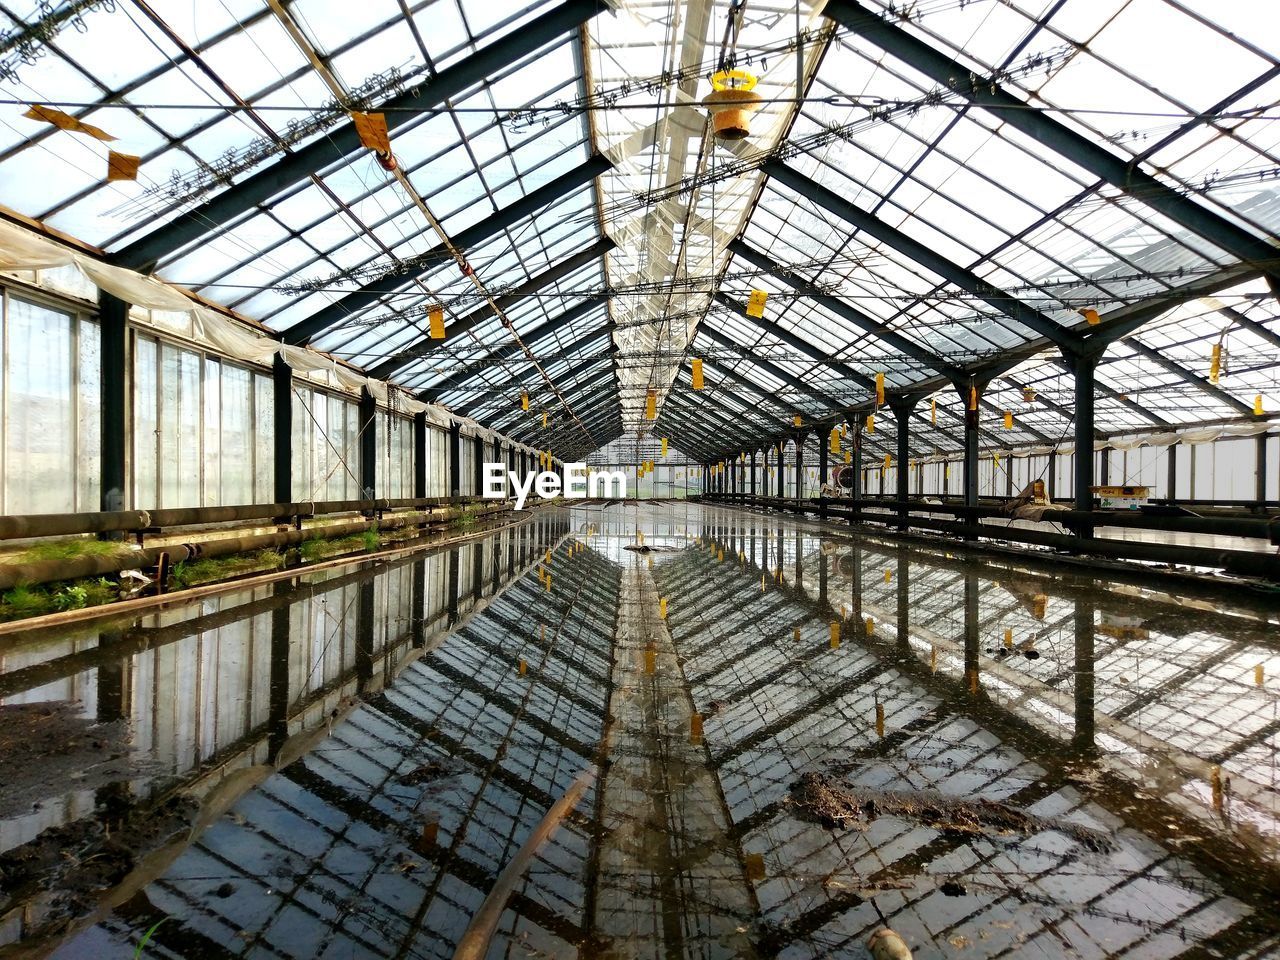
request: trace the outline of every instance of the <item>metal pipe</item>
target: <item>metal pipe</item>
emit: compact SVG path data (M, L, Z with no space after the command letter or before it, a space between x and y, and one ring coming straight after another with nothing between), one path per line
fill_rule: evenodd
M1280 556L1259 551L1234 550L1128 540L1110 540L1008 526L996 527L972 521L955 521L913 515L910 526L971 539L980 538L1029 544L1108 558L1184 565L1221 569L1234 574L1280 580ZM757 498L749 504L800 513L816 511L816 504L803 504L784 500L763 502ZM861 513L862 521L897 527L901 520L897 514L885 512L873 514ZM847 501L836 501L837 506L828 506L832 515L851 515L854 505ZM1087 518L1098 526L1098 512L1088 512ZM944 508L933 512L960 514L956 508ZM1273 536L1280 537L1280 525L1271 525ZM1188 519L1158 517L1145 519L1159 521ZM1063 511L1060 518L1067 519L1077 511ZM896 505L886 501L876 506L891 507ZM1213 529L1196 532L1221 532Z
M156 529L251 520L287 521L333 514L382 512L400 509L430 509L478 502L484 498L468 497L409 498L236 505L144 511L138 510L63 514L45 514L0 516L0 540L92 534L107 532L152 532Z
M215 558L265 549L294 546L319 536L329 539L354 535L371 530L387 530L419 525L436 526L462 517L466 511L459 507L453 507L427 517L409 516L391 518L380 521L363 519L336 523L319 528L228 538L193 544L174 544L128 551L113 555L91 555L55 560L0 564L0 589L105 575L155 566L163 554L167 554L171 564L202 557ZM478 510L485 516L507 511L509 507L504 501Z

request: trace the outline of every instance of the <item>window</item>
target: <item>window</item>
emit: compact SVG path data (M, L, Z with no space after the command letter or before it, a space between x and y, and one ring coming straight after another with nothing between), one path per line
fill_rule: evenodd
M0 511L9 514L91 511L100 509L100 337L97 323L74 312L56 309L5 292L0 320L0 421L3 425L3 441L0 445Z
M269 502L273 493L272 452L275 419L269 375L141 334L135 339L133 431L134 505L142 509L209 506Z

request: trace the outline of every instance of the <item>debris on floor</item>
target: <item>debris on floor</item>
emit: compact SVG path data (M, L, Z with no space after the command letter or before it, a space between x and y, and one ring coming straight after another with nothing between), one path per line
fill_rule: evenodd
M1047 830L1059 832L1093 851L1106 852L1115 849L1114 840L1104 832L1072 823L1042 818L1004 803L985 799L963 800L925 792L915 793L873 790L854 787L822 774L812 772L804 774L792 785L789 802L798 817L832 828L865 830L878 816L894 816L916 821L925 826L950 832L999 836L1028 836Z

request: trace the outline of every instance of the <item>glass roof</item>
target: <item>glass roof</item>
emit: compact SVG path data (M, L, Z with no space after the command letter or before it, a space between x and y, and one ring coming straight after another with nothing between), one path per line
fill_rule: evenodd
M1237 420L1280 408L1280 328L1274 248L1280 210L1280 6L1248 0L826 0L616 0L602 16L585 0L448 0L123 2L0 0L0 204L310 346L566 457L656 430L707 454L759 448L789 433L793 415L824 424L863 416L879 373L890 391L938 399L940 430L912 430L916 455L957 449L961 411L954 375L991 377L983 413L984 444L1041 445L1070 437L1073 382L1052 341L1091 335L1084 311L1109 322L1139 311L1147 320L1107 349L1098 371L1097 428L1105 435ZM749 73L762 100L744 141L717 141L702 103L717 69ZM352 110L385 115L392 158L353 141ZM105 131L112 141L23 115L38 104ZM141 158L138 180L106 180L108 149ZM705 359L707 390L691 391L688 359ZM1207 382L1212 344L1228 358L1217 384ZM444 309L447 339L430 339L429 314ZM753 290L768 294L762 317L746 313ZM648 391L657 393L658 423L643 415ZM1017 429L1001 430L1003 410L1017 409ZM1006 94L1018 109L991 107Z

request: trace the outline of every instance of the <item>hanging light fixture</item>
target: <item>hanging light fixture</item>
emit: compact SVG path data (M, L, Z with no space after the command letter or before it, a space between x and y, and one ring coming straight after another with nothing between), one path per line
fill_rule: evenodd
M719 139L732 142L742 140L750 134L750 117L760 106L761 96L753 91L758 79L742 70L721 70L711 77L713 92L704 99L703 104L710 112L713 134Z

